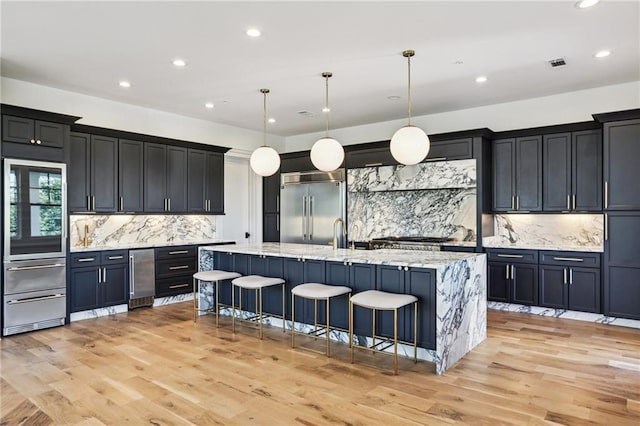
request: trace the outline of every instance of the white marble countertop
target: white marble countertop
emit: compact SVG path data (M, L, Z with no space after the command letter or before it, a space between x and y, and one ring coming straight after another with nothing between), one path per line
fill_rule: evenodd
M220 239L207 239L209 240L197 241L169 241L164 243L150 242L139 242L115 246L100 246L78 247L70 247L70 253L78 252L99 251L130 249L136 249L158 247L163 247L187 245L210 245L236 243L232 240Z
M487 237L483 239L483 247L488 248L520 249L538 250L561 251L595 252L604 252L604 248L602 245L598 246L586 246L556 245L524 243L521 242L511 243L495 237Z
M469 247L476 247L477 243L476 241L465 241L456 240L447 242L439 244L442 246L450 246Z
M485 256L485 254L449 252L405 250L390 249L368 250L334 249L328 246L285 243L257 243L255 244L239 244L220 246L203 246L202 249L216 251L247 254L310 259L331 261L417 267L432 269L437 269L458 261L479 256Z

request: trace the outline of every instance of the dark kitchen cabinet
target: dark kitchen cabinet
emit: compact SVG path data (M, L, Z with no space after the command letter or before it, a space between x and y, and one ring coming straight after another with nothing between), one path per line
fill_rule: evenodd
M640 191L636 188L640 180L640 168L638 164L640 157L640 120L627 120L607 123L604 124L604 187L605 194L604 207L608 210L640 210Z
M363 291L375 289L376 277L376 272L375 265L354 263L350 262L337 262L327 261L325 265L326 271L326 282L332 285L351 287L353 294ZM332 327L348 330L349 324L348 299L345 295L333 299L331 304L330 319L330 323ZM355 306L354 311L354 334L359 335L369 335L371 328L371 315L370 310ZM326 313L320 312L320 322L326 323Z
M193 292L192 281L193 274L197 271L197 246L173 246L171 247L155 248L155 268L156 290L156 297L174 296L180 294Z
M183 213L187 211L187 148L160 144L144 143L144 211L149 213L160 212Z
M118 140L114 138L83 133L70 133L70 147L68 171L68 190L69 194L68 209L73 212L99 212L110 213L118 211Z
M291 320L291 289L297 285L304 283L325 283L325 262L323 261L295 258L284 258L284 275L286 294L288 295L287 300L286 315L287 319ZM300 322L308 324L314 324L314 302L306 299L296 298L295 312L296 322Z
M188 152L188 211L194 213L224 214L224 157L222 153L212 152L194 149L189 149Z
M389 141L384 141L386 142L372 144L366 148L362 148L355 147L354 150L347 150L345 153L345 164L347 168L353 168L372 167L390 165L397 165L398 163L391 154L389 146Z
M283 276L284 263L282 258L278 257L258 255L252 255L249 259L249 270L251 275L259 275L267 277L274 277L279 278ZM282 290L280 285L266 288L263 291L263 312L280 316L283 312ZM291 295L285 292L284 299L284 305L286 309L286 299Z
M473 138L463 138L454 140L432 141L430 144L430 148L427 157L424 161L447 161L473 158Z
M5 142L25 144L31 145L35 147L40 147L63 148L65 137L65 125L62 124L6 115L2 115L2 140Z
M226 271L236 272L244 276L250 275L250 255L225 252L216 252L214 260L214 269L218 269ZM219 283L219 303L230 306L232 301L231 294L232 287L231 280L226 280ZM236 305L239 303L236 300Z
M128 250L113 250L101 252L72 253L71 257L70 278L70 306L71 312L77 312L128 303Z
M605 315L633 319L640 319L640 255L640 237L640 212L609 212L605 217L605 230L603 310Z
M118 211L123 212L143 212L144 208L144 185L143 180L144 160L144 146L143 142L124 139L119 139L118 146Z
M597 253L563 252L552 251L541 251L540 256L540 305L546 307L598 313L602 312L601 303L601 255Z
M487 251L488 257L488 299L494 301L531 305L538 305L538 252L529 250L492 249Z
M497 140L493 141L493 210L497 212L508 211L542 211L542 136L530 136Z
M280 174L277 173L271 176L263 178L263 242L280 242Z
M543 207L544 211L600 211L602 207L602 139L600 130L587 130L578 132L545 135L543 139Z

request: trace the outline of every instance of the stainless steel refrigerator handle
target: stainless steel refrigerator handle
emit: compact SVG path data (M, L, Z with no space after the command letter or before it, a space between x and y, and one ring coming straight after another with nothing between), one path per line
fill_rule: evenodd
M135 292L134 270L134 257L135 256L131 255L129 257L130 261L129 262L130 266L129 270L130 290L130 295L133 296Z
M27 303L37 301L53 299L65 297L65 295L63 294L54 294L56 295L51 295L39 297L23 299L18 299L7 302L8 305L12 305L16 304Z
M303 196L302 199L303 206L302 211L303 211L302 216L302 226L303 240L306 240L306 235L307 237L306 230L306 221L307 217L306 206L306 196Z
M32 270L39 269L43 269L52 268L63 267L66 265L57 263L56 264L42 265L31 266L15 267L11 267L6 270L11 271Z
M280 195L276 195L276 212L279 213L280 211Z
M314 227L314 218L313 207L314 197L310 195L309 200L309 219L310 223L309 238L311 240L313 239Z

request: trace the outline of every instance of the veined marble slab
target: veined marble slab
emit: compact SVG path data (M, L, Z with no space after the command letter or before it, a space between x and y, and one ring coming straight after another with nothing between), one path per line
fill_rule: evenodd
M386 166L351 169L347 170L347 187L349 192L368 192L431 189L464 188L473 188L477 187L476 176L476 159L471 159L463 160L422 163L410 166L399 165L395 166Z
M73 322L82 320L91 319L113 315L121 313L124 313L128 311L128 304L123 304L119 305L78 312L74 312L70 314L70 322Z
M69 224L70 234L70 251L98 250L116 248L131 248L216 242L216 216L202 215L71 215ZM82 247L81 239L84 235L84 226L89 225L89 237L93 240L88 247Z

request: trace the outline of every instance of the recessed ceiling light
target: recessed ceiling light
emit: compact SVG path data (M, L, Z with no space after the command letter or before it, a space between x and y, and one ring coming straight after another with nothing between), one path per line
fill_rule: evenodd
M213 109L214 107L214 103L210 102L206 102L208 103L205 103L205 107L209 109Z
M580 8L582 9L591 7L595 5L600 1L598 0L581 0L576 3L575 2L575 7Z
M276 122L276 119L274 118L270 118L269 117L268 122L272 124Z
M119 85L124 88L128 88L131 87L131 83L129 81L123 80L119 82Z
M172 64L177 67L185 67L186 65L186 61L182 59L178 58L177 58L172 61Z
M474 80L478 83L483 83L487 81L487 77L485 76L479 76Z
M323 107L322 111L323 113L327 113L331 111L330 108L326 107Z
M261 31L255 28L251 28L246 31L246 35L250 37L256 38L261 36Z
M392 96L388 96L387 99L393 101L400 100L401 98L400 96L394 95L390 95Z
M604 50L597 52L594 56L597 58L604 58L610 55L612 53L608 50Z

